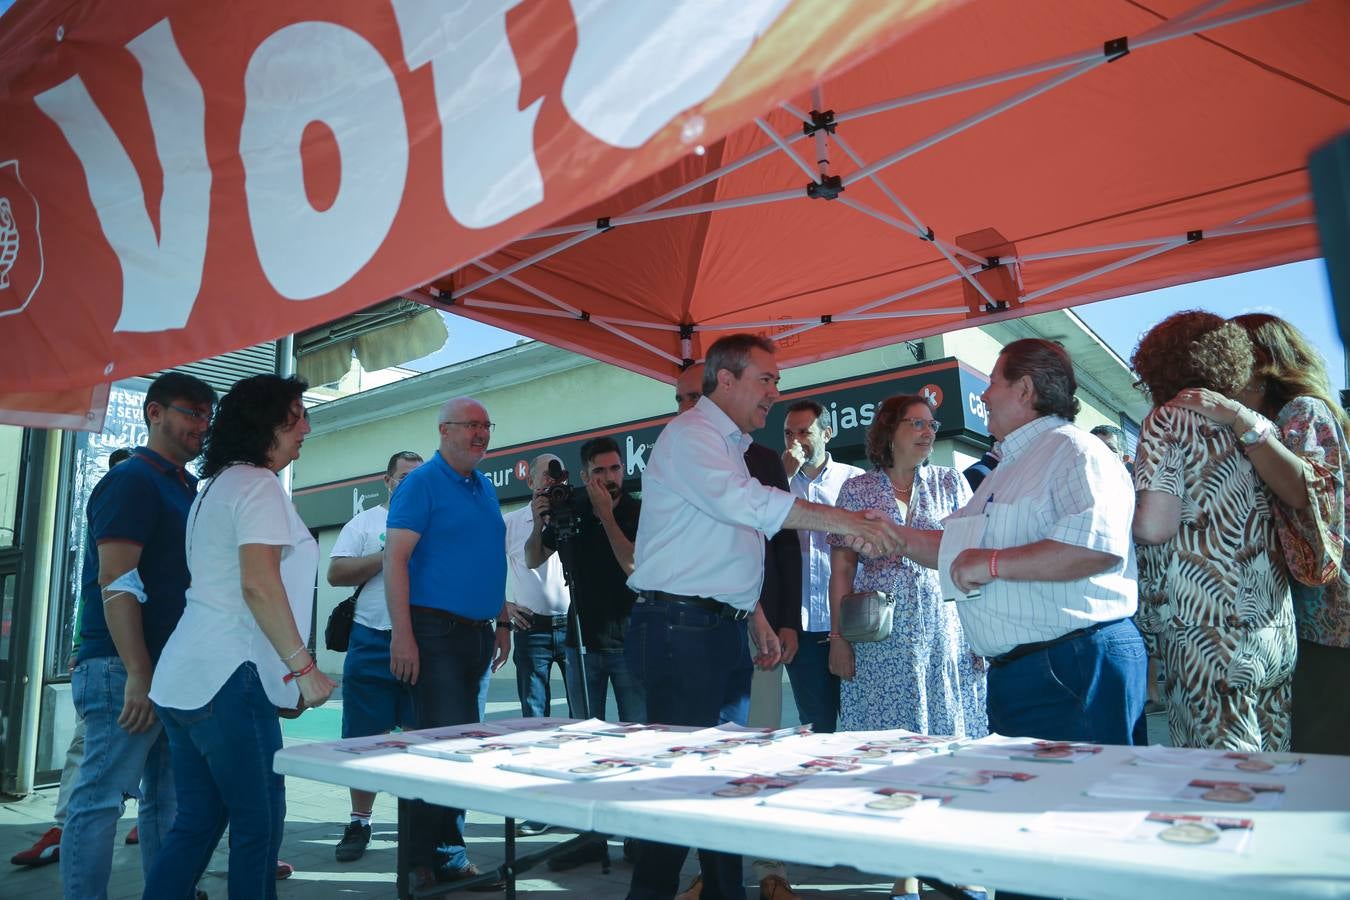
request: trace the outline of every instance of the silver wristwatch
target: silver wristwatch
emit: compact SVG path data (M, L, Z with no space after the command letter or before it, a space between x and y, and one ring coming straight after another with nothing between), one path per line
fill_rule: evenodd
M1238 436L1239 443L1244 447L1251 447L1261 442L1274 428L1273 423L1263 416L1258 416L1254 426Z

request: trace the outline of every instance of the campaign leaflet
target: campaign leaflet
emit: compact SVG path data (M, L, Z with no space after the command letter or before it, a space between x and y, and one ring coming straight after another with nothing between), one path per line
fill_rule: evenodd
M860 787L856 786L847 787L813 788L793 791L785 791L765 797L762 802L764 806L839 815L866 816L890 819L902 819L937 808L953 799L953 795L923 790L888 786L878 787Z
M522 748L490 739L461 738L455 739L437 740L408 747L409 751L418 755L461 762L497 762L526 751Z
M1005 759L1021 762L1056 763L1075 763L1094 758L1104 750L1100 745L1073 742L1013 739L992 735L988 738L964 745L955 751L958 755Z
M498 764L499 769L570 781L589 781L616 776L637 770L640 766L635 761L570 752L554 754L526 754Z
M795 787L805 779L768 774L751 774L735 775L724 772L719 773L676 775L650 780L640 780L633 783L634 791L690 797L731 799L753 797L758 798Z
M1175 847L1235 854L1246 849L1255 824L1252 819L1166 812L1066 810L1045 812L1027 825L1026 830L1037 833L1121 841L1132 843L1160 843Z
M1268 753L1179 748L1149 746L1134 748L1135 765L1155 767L1177 767L1240 772L1249 774L1268 775L1283 775L1296 774L1306 761L1304 757L1285 753Z
M981 769L977 770L928 765L924 763L912 764L869 769L858 776L861 780L893 784L912 785L988 793L997 793L1033 781L1037 776L1031 773L1011 770Z
M361 738L347 740L331 749L345 754L356 755L363 755L399 753L405 752L410 748L421 743L421 739L410 736L400 736L381 735L371 738Z
M916 734L897 729L878 733L840 733L827 736L816 748L819 754L850 756L856 757L859 763L867 765L891 765L921 758L946 754L967 742L963 739L947 736L933 736Z
M1201 803L1245 809L1274 810L1282 805L1285 787L1278 783L1263 783L1195 778L1184 776L1158 776L1115 773L1088 788L1085 793L1094 797L1118 799L1164 800L1181 803Z

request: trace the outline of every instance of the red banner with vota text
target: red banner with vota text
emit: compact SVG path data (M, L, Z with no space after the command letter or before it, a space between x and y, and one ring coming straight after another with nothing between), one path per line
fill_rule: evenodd
M191 2L187 0L19 0L0 20L0 124L0 392L58 391L160 369L292 333L408 290L657 171L793 95L884 47L949 3L779 0L628 2L624 0L364 0Z

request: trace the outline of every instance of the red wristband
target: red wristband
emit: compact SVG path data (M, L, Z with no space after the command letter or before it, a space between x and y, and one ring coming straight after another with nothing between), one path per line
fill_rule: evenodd
M283 683L288 683L293 680L303 677L311 673L317 667L315 662L312 657L310 662L301 669L297 671L288 672L283 678Z
M991 579L998 579L998 569L997 562L999 550L994 550L989 558L988 568Z

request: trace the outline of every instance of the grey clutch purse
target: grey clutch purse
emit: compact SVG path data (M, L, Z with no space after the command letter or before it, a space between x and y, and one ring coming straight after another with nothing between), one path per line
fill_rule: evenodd
M886 593L878 591L848 593L840 600L840 620L837 624L837 629L842 638L852 643L882 641L888 637L892 629L894 598Z

